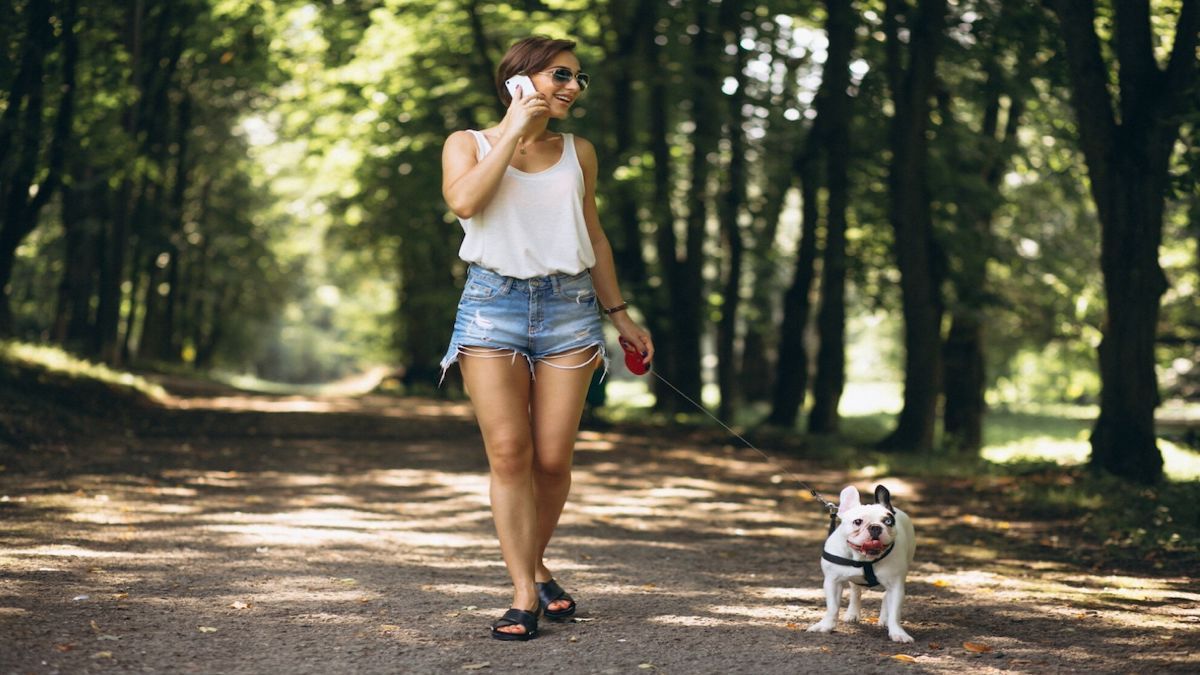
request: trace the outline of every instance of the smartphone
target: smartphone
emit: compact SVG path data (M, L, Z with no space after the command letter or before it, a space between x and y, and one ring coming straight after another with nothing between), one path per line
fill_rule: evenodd
M505 85L511 97L515 99L517 95L516 91L518 85L520 86L524 97L528 97L537 91L536 90L530 78L524 75L516 75L505 81Z

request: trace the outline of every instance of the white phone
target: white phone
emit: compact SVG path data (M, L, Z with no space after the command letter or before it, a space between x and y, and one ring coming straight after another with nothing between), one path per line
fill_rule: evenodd
M515 99L517 95L516 91L518 85L520 86L524 97L527 97L537 92L531 80L527 75L516 75L505 81L505 85L511 97Z

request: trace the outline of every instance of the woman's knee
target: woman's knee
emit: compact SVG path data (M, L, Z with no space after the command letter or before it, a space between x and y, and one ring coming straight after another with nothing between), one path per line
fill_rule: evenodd
M529 476L533 468L533 454L532 447L527 439L513 437L492 439L487 444L487 451L491 472L500 477L514 477Z
M570 452L548 453L538 451L533 458L533 470L539 478L554 480L566 479L570 477L572 466L572 457Z

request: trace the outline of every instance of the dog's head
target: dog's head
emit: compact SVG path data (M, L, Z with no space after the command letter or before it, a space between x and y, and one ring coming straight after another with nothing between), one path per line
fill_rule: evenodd
M880 485L875 488L875 504L864 505L860 501L858 490L853 486L847 486L841 491L838 516L842 521L836 532L844 536L851 549L870 558L880 556L895 539L895 510L891 503L890 494L886 487Z

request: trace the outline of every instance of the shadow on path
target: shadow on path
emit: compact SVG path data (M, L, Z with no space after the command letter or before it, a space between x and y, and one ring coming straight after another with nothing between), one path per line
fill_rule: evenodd
M752 452L620 429L580 434L574 491L548 562L581 603L579 622L543 625L543 636L527 645L489 640L485 626L502 612L510 598L488 511L486 466L478 435L463 404L378 397L322 399L208 392L173 400L171 408L146 415L126 444L93 454L78 446L34 472L0 475L0 672L443 672L475 669L585 672L950 672L1195 671L1200 655L1200 598L1194 579L1091 575L1066 563L1024 559L1026 548L1008 548L968 502L939 502L945 493L918 481L846 475L787 460L786 467L831 494L849 481L865 490L883 481L916 522L919 544L904 619L915 645L893 645L879 625L842 625L830 636L803 632L822 612L818 556L825 524L821 510ZM881 594L866 594L866 615L875 617Z

